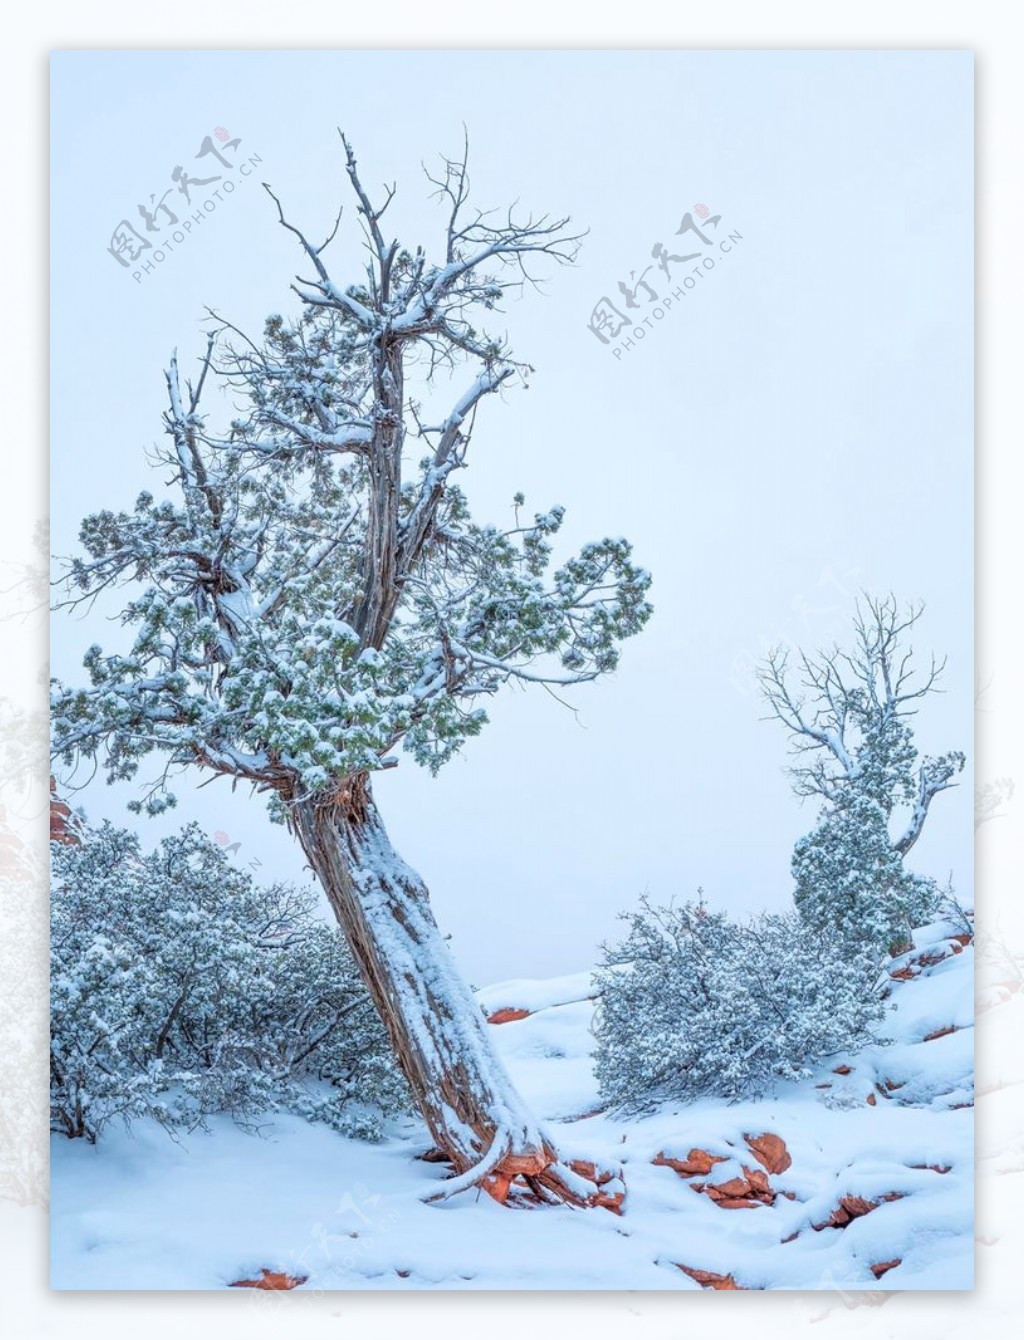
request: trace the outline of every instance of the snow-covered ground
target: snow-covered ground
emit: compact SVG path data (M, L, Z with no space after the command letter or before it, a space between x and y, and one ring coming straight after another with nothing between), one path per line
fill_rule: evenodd
M717 1275L748 1289L968 1289L973 1283L973 947L950 938L955 927L936 925L918 934L914 950L893 964L890 1031L895 1041L848 1057L836 1056L815 1076L753 1103L672 1105L639 1120L601 1114L591 1064L593 999L589 975L499 984L478 993L488 1014L504 1008L531 1011L526 1017L494 1025L496 1040L523 1095L546 1117L566 1156L622 1165L627 1192L622 1213L564 1208L509 1210L476 1191L430 1206L417 1197L448 1169L416 1157L430 1145L423 1125L411 1119L394 1125L385 1143L371 1146L293 1117L274 1117L261 1138L243 1132L226 1118L175 1143L160 1128L138 1122L129 1134L110 1127L97 1146L53 1137L51 1285L66 1289L220 1289L269 1269L307 1278L302 1289L699 1289ZM768 1132L783 1139L792 1164L767 1178L774 1203L726 1209L696 1188L762 1169L744 1138ZM655 1156L685 1161L694 1148L723 1159L708 1176L683 1176ZM825 1226L846 1199L842 1227Z

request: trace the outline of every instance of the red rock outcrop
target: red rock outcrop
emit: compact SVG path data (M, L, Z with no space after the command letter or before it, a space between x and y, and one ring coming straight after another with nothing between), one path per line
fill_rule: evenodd
M725 1156L714 1155L703 1149L694 1148L690 1150L685 1159L681 1160L666 1156L663 1151L658 1153L651 1162L656 1165L672 1167L681 1177L704 1176L710 1173L714 1165L726 1161Z
M784 1141L777 1135L766 1132L759 1135L745 1134L744 1139L754 1156L770 1174L780 1174L789 1169L793 1162Z
M883 1203L894 1201L903 1198L904 1192L890 1192L875 1200L870 1200L856 1195L847 1195L840 1198L838 1206L832 1211L828 1221L812 1225L815 1231L821 1231L827 1228L844 1228L853 1220L872 1212Z
M56 794L56 780L50 776L50 806L49 819L50 841L56 841L71 845L80 845L81 839L74 830L72 811Z
M625 1186L621 1175L607 1169L599 1168L593 1161L578 1159L568 1161L569 1167L582 1176L595 1183L598 1188L596 1194L592 1195L588 1203L594 1207L605 1208L618 1215L622 1215L622 1206L625 1196Z
M881 1278L885 1273L901 1264L901 1258L895 1258L891 1260L874 1264L869 1267L876 1279Z
M677 1268L694 1280L704 1288L716 1290L740 1290L743 1286L738 1285L731 1274L720 1274L693 1268L677 1263Z
M521 1019L529 1016L532 1012L525 1009L509 1007L504 1007L490 1014L487 1021L492 1024L501 1024Z
M304 1275L295 1276L282 1272L271 1271L265 1268L261 1268L259 1277L255 1279L240 1280L231 1283L229 1287L236 1288L251 1288L263 1290L290 1290L303 1284L308 1280L308 1276Z
M761 1164L761 1168L752 1168L741 1162L739 1173L720 1181L704 1181L695 1179L708 1177L716 1166L728 1161L726 1156L713 1154L702 1148L692 1148L684 1159L671 1157L661 1151L651 1160L654 1165L671 1167L677 1174L687 1180L696 1193L705 1195L722 1209L754 1208L773 1205L778 1194L769 1181L769 1175L784 1172L792 1165L792 1159L782 1138L768 1131L757 1135L745 1135L744 1139L755 1159Z

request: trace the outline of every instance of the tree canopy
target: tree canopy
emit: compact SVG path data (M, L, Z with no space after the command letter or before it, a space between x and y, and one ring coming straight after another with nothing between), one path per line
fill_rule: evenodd
M88 650L88 687L53 686L55 750L69 767L82 757L102 764L111 780L134 778L144 757L159 752L165 765L134 806L155 812L174 802L168 779L191 764L273 791L276 805L343 787L346 778L392 766L399 746L435 771L487 722L486 704L509 679L567 687L614 669L620 643L647 622L649 579L622 538L602 538L557 564L552 553L564 508L527 513L520 493L510 526L476 521L453 475L465 467L480 403L525 373L503 340L475 327L510 292L533 280L531 262L572 260L578 241L567 221L469 210L466 160L445 160L431 183L444 208L439 255L434 259L386 240L380 223L394 192L372 205L346 141L346 164L369 261L357 283L336 282L326 267L325 244L316 246L279 211L280 222L295 236L313 273L295 283L299 312L270 315L257 341L216 317L194 377L183 377L175 355L167 371L166 447L157 451L155 465L171 472L167 490L140 495L131 510L102 510L81 524L82 550L67 566L68 602L89 601L111 588L128 589L119 615L134 635L128 651ZM467 382L439 422L425 422L419 396L463 375ZM204 392L219 381L237 409L226 423L203 409Z

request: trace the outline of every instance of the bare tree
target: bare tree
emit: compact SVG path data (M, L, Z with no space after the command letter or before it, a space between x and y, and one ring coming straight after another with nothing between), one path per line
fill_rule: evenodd
M924 612L921 603L901 609L891 596L858 601L854 624L854 648L848 652L837 647L817 654L797 653L794 675L787 649L773 649L759 671L759 683L772 715L789 730L791 751L798 761L790 770L796 793L836 804L853 788L869 792L891 815L903 801L912 806L908 821L893 845L904 856L919 838L934 797L957 783L953 780L965 763L960 750L918 761L909 724L926 695L940 691L937 684L947 663L932 656L923 674L914 665L914 653L904 640Z
M759 682L771 716L787 728L794 762L789 770L797 795L818 798L825 804L816 830L798 842L793 861L798 907L816 910L815 920L823 921L830 903L833 922L855 933L870 931L882 942L897 943L935 900L934 884L904 870L903 861L918 840L936 795L953 787L966 759L960 750L920 759L910 727L923 699L936 692L946 661L931 657L925 670L917 669L907 637L924 611L920 604L903 608L891 597L865 598L857 603L852 648L791 655L784 649L772 650L759 670Z
M647 573L633 564L625 540L600 539L554 569L551 549L563 509L523 517L520 494L508 529L475 523L453 477L464 465L480 406L527 372L505 345L473 324L533 278L536 262L571 262L579 245L566 220L471 210L465 157L445 161L431 180L446 214L440 260L403 248L382 230L393 187L372 203L345 138L343 151L368 259L360 283L342 284L326 268L326 243L315 245L277 209L281 223L297 239L310 272L293 286L302 306L295 320L272 316L258 342L217 318L194 381L183 381L175 357L167 372L169 448L156 461L171 470L174 492L157 500L145 493L130 513L103 512L85 519L81 534L86 554L70 565L71 604L131 584L120 617L135 633L128 655L88 652L89 687L54 686L54 748L66 767L96 759L112 779L133 778L143 757L159 752L166 764L139 804L155 812L172 802L167 781L176 770L193 767L269 793L272 813L292 829L332 904L435 1142L455 1168L436 1196L479 1184L504 1201L513 1186L540 1199L594 1204L597 1186L562 1162L550 1137L515 1091L493 1047L481 1010L456 970L420 877L395 853L373 798L371 775L395 764L398 745L434 771L486 723L484 705L508 680L571 687L615 669L619 641L637 632L649 616ZM217 433L200 407L208 385L226 386L239 415ZM441 415L425 409L468 364L473 375ZM488 899L487 865L480 865L480 901Z

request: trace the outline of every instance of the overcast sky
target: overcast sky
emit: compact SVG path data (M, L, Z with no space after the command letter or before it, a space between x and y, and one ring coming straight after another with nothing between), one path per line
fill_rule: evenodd
M528 292L499 318L517 354L536 369L530 385L482 406L464 484L478 518L504 522L518 488L538 510L563 503L567 543L624 533L653 577L654 616L610 680L574 691L575 717L542 691L510 691L491 705L492 725L434 780L407 759L376 787L398 849L425 877L459 960L474 983L584 969L644 891L658 901L704 894L735 913L788 904L792 843L815 819L790 793L782 728L764 721L749 670L776 640L808 647L846 636L859 588L927 602L914 646L949 654L944 694L925 705L917 737L924 751L971 747L974 692L972 630L972 56L954 52L75 53L53 58L53 550L71 552L82 515L159 488L144 451L161 437L165 362L175 346L184 364L201 350L205 307L255 333L267 312L294 309L288 286L301 262L258 183L267 180L309 234L326 235L340 202L348 206L330 261L336 280L358 279L359 239L344 183L337 126L354 142L366 185L399 184L387 222L404 243L434 245L441 224L419 164L458 150L468 127L475 201L567 214L588 233L576 267L553 271L543 293ZM181 798L168 820L135 820L124 808L133 791L96 782L76 797L89 813L159 834L191 817L241 843L236 861L261 860L260 875L307 878L298 849L255 800L219 781ZM106 250L120 220L142 226L137 207L154 196L184 215L171 173L180 164L195 178L222 174L237 186L139 283ZM644 341L602 343L587 326L594 305L642 270L660 298L667 289L651 251L659 241L674 255L699 251L717 261L656 323L644 289L633 316L653 315ZM972 896L972 779L939 800L912 863ZM99 610L88 619L54 618L53 673L79 683L84 648L118 636ZM224 156L261 159L247 178L195 153L217 126L241 143ZM711 245L675 230L698 203L720 218ZM725 254L716 245L726 231L742 235Z

